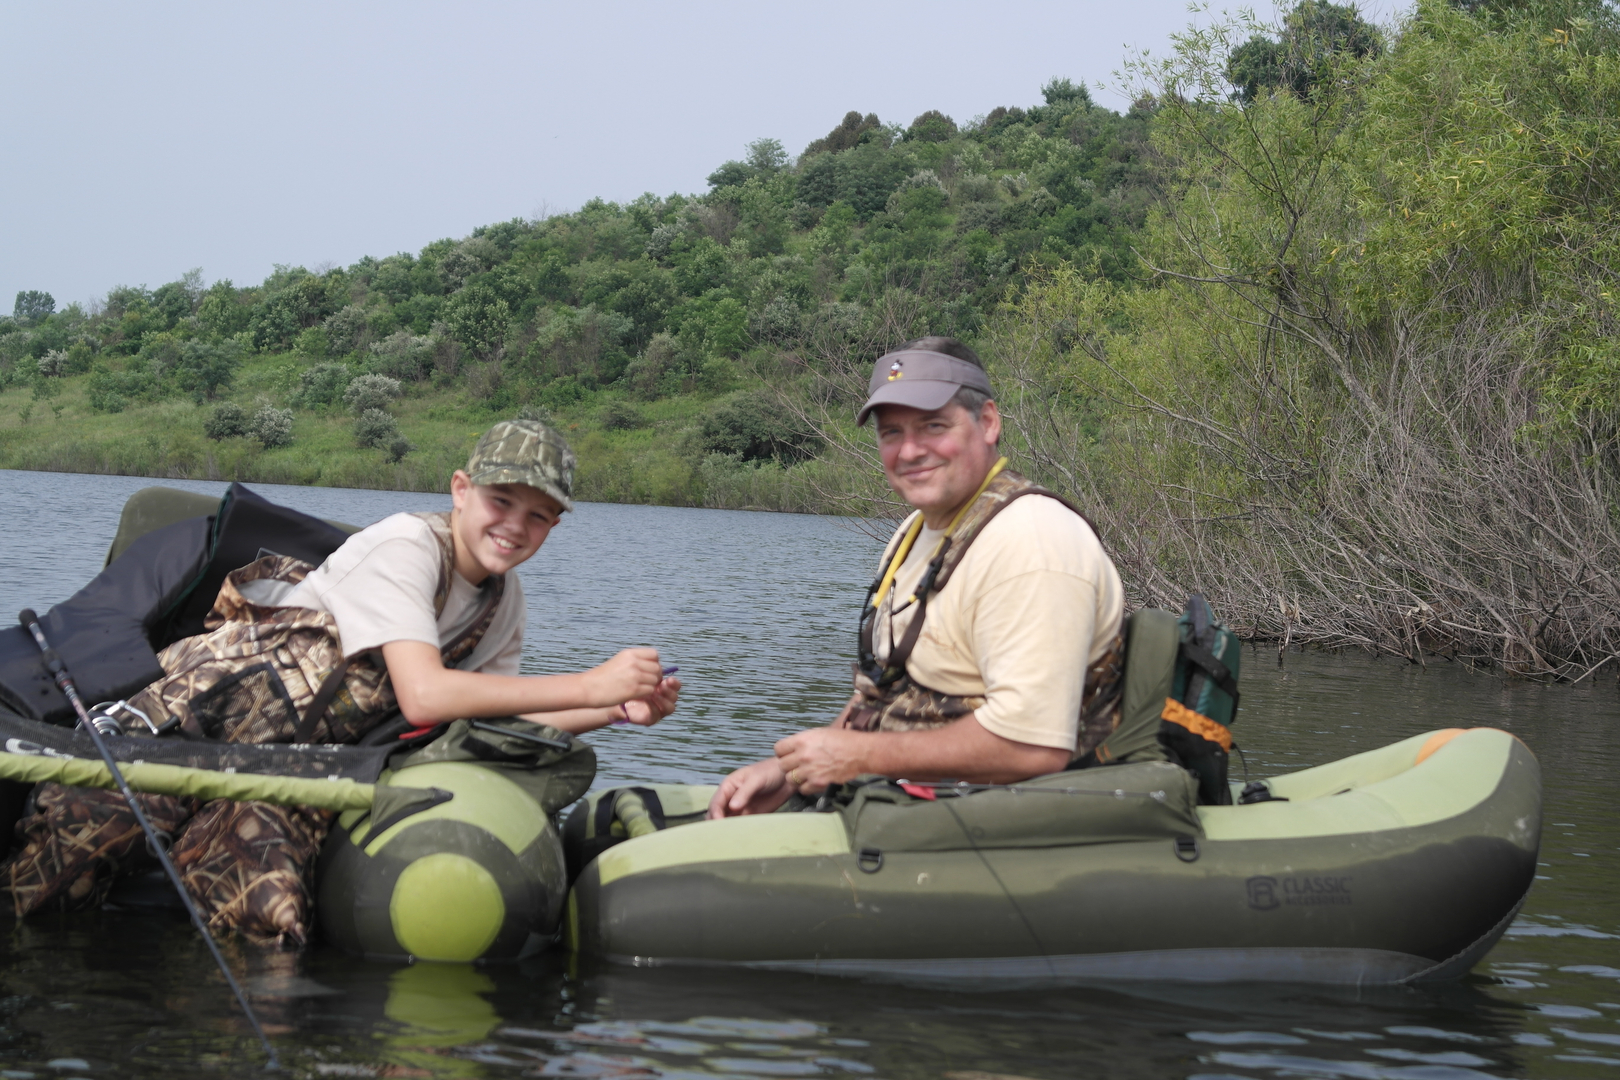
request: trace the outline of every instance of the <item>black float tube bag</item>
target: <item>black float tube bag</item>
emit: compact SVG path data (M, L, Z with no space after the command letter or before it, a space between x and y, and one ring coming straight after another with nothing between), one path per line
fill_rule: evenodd
M155 654L178 639L200 633L226 574L269 553L287 555L317 565L348 538L350 530L272 503L239 484L232 484L222 500L162 487L143 488L127 501L105 570L71 598L53 607L40 622L89 703L126 698L164 675ZM16 626L0 629L0 707L26 719L71 725L76 717L41 660L39 650L26 630Z

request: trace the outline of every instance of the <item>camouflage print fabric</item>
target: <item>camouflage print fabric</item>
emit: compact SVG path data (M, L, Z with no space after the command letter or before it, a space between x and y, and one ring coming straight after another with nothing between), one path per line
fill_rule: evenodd
M143 832L118 791L72 788L45 782L33 792L34 810L18 824L17 835L25 847L7 866L15 911L18 916L38 911L76 911L100 906L119 872L151 862ZM156 831L173 837L196 809L196 800L149 794L137 794L142 810Z
M879 686L871 671L856 663L854 681L858 699L844 725L862 731L909 731L942 727L969 714L984 704L984 696L953 696L926 688L904 673L886 686ZM1120 723L1124 676L1124 637L1120 633L1100 658L1087 666L1084 676L1075 758L1083 755L1105 740ZM1067 501L1010 470L999 472L956 524L930 594L943 589L978 535L1000 510L1019 497L1038 494L1056 499L1083 518L1079 510ZM873 625L886 625L894 599L891 591L873 617L862 623L862 653L870 656ZM904 665L910 648L899 644L887 659L889 665ZM903 640L915 641L927 609L913 618ZM879 570L880 580L888 563Z
M1087 667L1082 697L1081 714L1075 758L1083 757L1100 746L1118 727L1122 718L1125 660L1125 638L1122 630L1115 638L1104 655Z
M882 690L856 666L854 683L860 698L846 722L846 726L861 731L911 731L942 727L971 713L986 703L984 696L953 696L923 687L906 675ZM1105 654L1087 668L1082 693L1082 705L1075 757L1081 757L1102 743L1117 728L1122 715L1124 637L1118 634Z
M171 852L186 887L212 928L233 928L259 944L305 944L309 938L313 864L334 814L307 807L281 807L259 802L215 800L194 817Z
M235 742L294 742L306 710L325 679L344 661L332 616L314 610L253 604L242 595L241 586L252 580L301 581L312 569L307 563L269 555L228 575L207 621L208 633L176 642L158 655L166 676L130 699L158 723L175 716L189 735ZM170 799L161 830L183 833L174 850L187 852L190 869L183 869L188 889L211 919L263 941L304 941L310 924L307 874L330 821L326 814L259 804L211 803L188 825L196 803ZM22 847L4 867L18 916L51 906L94 907L144 844L134 817L117 792L40 786L36 811L17 824ZM381 659L367 654L349 661L341 688L306 738L311 742L353 743L393 713L396 703ZM491 576L484 587L488 597L481 616L440 654L447 667L469 657L489 628L504 594L504 577ZM455 558L448 513L421 514L440 544L442 559L434 603L437 617L449 597Z
M466 471L474 484L485 485L512 483L530 485L550 495L566 510L572 510L572 487L577 459L560 434L540 421L518 419L497 423L481 436L469 460Z
M344 660L335 622L330 614L305 608L263 606L246 600L240 588L248 582L268 579L290 584L300 583L313 567L284 556L267 556L228 574L206 623L209 632L174 643L159 654L158 661L168 675L129 700L159 723L173 717L190 736L250 743L353 743L395 710L395 700L381 656L367 653L349 660L341 688L314 727L299 739L300 722L323 682ZM504 592L504 577L491 576L484 587L489 595L482 616L459 638L441 651L445 665L454 666L471 653L491 624ZM421 514L440 544L442 559L434 601L436 617L443 612L450 590L455 559L447 513Z

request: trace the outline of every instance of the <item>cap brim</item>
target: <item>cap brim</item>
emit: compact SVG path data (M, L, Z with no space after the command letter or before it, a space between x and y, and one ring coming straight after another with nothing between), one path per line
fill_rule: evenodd
M857 415L857 426L864 425L868 417L874 409L883 405L900 405L930 411L942 408L961 387L959 383L931 380L901 378L885 384L870 396Z
M472 483L480 486L502 484L521 484L532 487L544 493L559 503L565 511L571 511L573 507L572 499L552 480L536 476L524 470L508 467L498 466L481 470L475 474L469 474L469 478Z

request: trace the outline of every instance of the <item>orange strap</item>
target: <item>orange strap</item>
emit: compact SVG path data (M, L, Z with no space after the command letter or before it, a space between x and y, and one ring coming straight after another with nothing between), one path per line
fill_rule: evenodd
M1233 744L1231 733L1226 727L1172 699L1167 698L1161 719L1181 726L1211 742L1218 743L1225 751L1230 752Z

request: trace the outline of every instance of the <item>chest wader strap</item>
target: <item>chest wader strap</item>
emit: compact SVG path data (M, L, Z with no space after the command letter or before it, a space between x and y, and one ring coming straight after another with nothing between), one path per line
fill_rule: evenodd
M944 588L971 545L1000 512L1019 498L1029 495L1041 495L1055 500L1077 515L1097 534L1096 528L1089 517L1069 500L1046 488L1030 483L1014 473L1003 472L1008 460L1002 457L975 496L952 522L913 594L917 609L900 642L894 643L885 666L878 667L873 646L874 627L884 599L890 589L899 565L909 553L915 532L899 545L869 589L858 630L858 661L861 672L880 689L885 689L905 676L907 662L922 632L929 597ZM1021 486L996 502L982 518L970 523L960 544L954 547L956 528L986 494L997 479Z
M307 708L296 729L293 741L300 744L309 743L319 723L339 691L343 688L345 678L350 665L350 658L344 657L324 678Z

